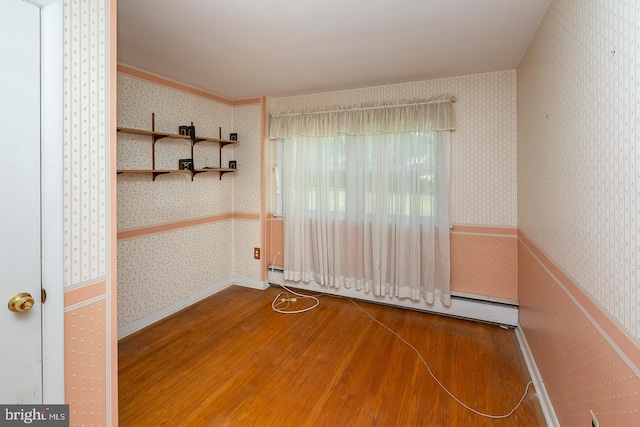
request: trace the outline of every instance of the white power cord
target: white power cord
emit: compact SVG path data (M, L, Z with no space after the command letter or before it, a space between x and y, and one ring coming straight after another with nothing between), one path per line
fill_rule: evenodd
M478 411L464 403L445 387L439 379L435 375L426 361L417 349L399 334L375 318L350 298L346 297L328 294L317 295L320 296L327 296L345 299L349 301L370 318L402 341L407 346L414 351L425 367L432 378L447 394L459 404L468 410L480 416L492 419L502 419L507 418L513 414L521 405L530 389L528 388L535 383L530 380L526 385L525 390L519 401L513 409L504 415L496 415L488 414ZM288 288L280 282L274 274L274 279L277 285L283 288L287 291L301 298L311 299L315 301L314 305L300 310L286 310L290 302L296 302L297 298L290 298L288 292L280 292L272 302L272 309L278 313L289 314L301 313L312 310L319 305L319 300L316 296L300 294ZM278 305L286 303L285 309L277 308ZM273 265L275 265L277 259L280 255L279 251L274 259Z
M530 380L527 384L523 395L518 403L511 411L504 415L494 415L483 413L472 408L464 403L451 393L441 382L435 375L430 368L428 364L417 349L400 335L373 317L372 315L362 308L354 301L348 298L345 298L348 300L375 322L400 339L406 345L413 350L426 368L430 375L439 386L453 399L462 406L478 415L488 418L495 419L503 419L510 416L520 407L526 396L530 387L534 382Z
M298 293L288 288L283 284L278 281L277 277L274 276L276 283L290 293L302 299L309 299L314 301L313 305L302 309L294 310L287 310L291 302L297 302L297 298L291 298L287 292L280 292L275 298L272 303L272 310L282 314L297 314L306 312L316 308L319 304L319 299L314 296ZM274 258L273 265L275 265L277 258L281 255L279 251ZM287 306L281 307L281 305L286 303Z

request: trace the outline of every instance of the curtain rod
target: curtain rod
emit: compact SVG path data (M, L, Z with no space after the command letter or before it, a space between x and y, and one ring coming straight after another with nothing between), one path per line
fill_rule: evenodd
M451 102L455 102L457 101L455 97L451 97L450 99L429 100L421 102L407 103L399 104L381 105L366 107L348 107L339 109L325 110L313 111L307 112L285 113L280 113L271 115L271 117L281 117L296 116L308 114L321 114L348 111L368 110L388 108L431 104Z

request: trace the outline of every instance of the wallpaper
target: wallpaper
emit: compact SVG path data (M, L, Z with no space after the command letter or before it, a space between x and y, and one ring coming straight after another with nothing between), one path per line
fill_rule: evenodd
M601 425L639 425L640 365L639 289L640 247L638 221L640 210L640 143L638 59L640 55L640 3L633 0L555 0L551 5L518 69L518 224L521 231L519 250L519 275L520 321L559 419L562 425L590 425L589 410L593 410Z
M118 241L118 326L120 327L158 311L178 301L186 299L199 291L209 288L215 282L232 276L232 268L230 254L232 247L231 220L202 225L153 234L138 238L122 240Z
M66 403L69 404L70 425L75 426L89 425L102 426L107 426L106 413L108 394L105 392L108 380L105 342L104 338L105 324L105 299L75 309L65 314L65 336L67 340L65 347L65 377Z
M118 242L118 327L123 326L187 298L232 275L232 261L233 228L231 219L193 227L181 228ZM217 173L198 174L191 180L190 174L173 174L159 175L153 182L151 174L118 174L118 231L184 221L233 212L233 174L227 174L220 179ZM178 126L194 124L197 135L220 137L220 126L226 139L233 130L233 107L155 83L118 73L118 126L151 130L153 113L155 113L155 130L178 133ZM118 169L152 169L152 137L118 133ZM178 139L161 139L156 142L156 169L178 169L178 159L191 158L191 141ZM220 165L220 151L218 143L200 142L194 146L194 164L196 168ZM222 159L225 163L234 158L235 144L222 148Z
M517 125L516 70L503 71L424 81L271 99L270 113L336 106L343 106L376 101L390 101L402 99L424 98L443 93L455 95L458 101L454 104L457 128L452 134L451 214L453 224L504 226L517 226L516 195Z
M305 95L269 99L268 110L273 113L337 106L345 106L369 102L430 97L442 93L456 95L457 101L454 105L457 128L452 134L451 202L451 224L463 225L515 227L517 223L516 195L517 125L516 70L503 71L415 82ZM452 237L452 266L451 281L452 291L477 298L513 303L517 301L517 251L515 239L506 239L502 237L458 234ZM282 222L270 219L267 224L269 237L269 265L278 251L282 252ZM266 200L270 214L274 196L273 174L269 173ZM274 144L270 140L268 168L273 166L275 155ZM277 263L283 264L282 254Z
M232 212L233 179L226 174L221 181L217 173L197 174L192 182L189 174L175 174L159 175L154 182L150 174L123 174L118 176L118 230L126 229ZM118 126L151 130L152 113L155 113L155 130L178 133L178 126L194 124L197 135L218 137L222 126L222 135L227 138L233 130L233 107L119 73L118 78ZM152 169L152 137L118 133L118 169ZM191 144L189 140L162 139L156 142L156 169L178 169L178 159L191 158ZM194 147L194 164L196 168L220 165L220 149L216 142L199 142ZM228 160L234 157L235 145L227 145L222 150L223 161L228 165Z
M640 3L631 0L609 1L559 1L553 3L519 69L519 189L519 227L529 237L577 284L633 337L640 338L639 316L640 298L639 216L640 206L640 108L637 97L640 93L637 61L640 56Z
M178 125L190 125L193 121L197 135L219 137L219 127L222 127L222 134L225 140L233 130L233 112L231 106L218 102L127 75L122 73L118 73L118 126L142 129L151 129L151 114L155 112L156 118L156 130L165 132L178 133Z
M244 213L259 213L261 209L261 195L262 187L261 183L262 165L262 135L261 104L252 104L233 107L233 122L240 142L234 148L234 154L238 164L239 171L234 175L233 186L233 205L234 211Z
M520 239L518 251L519 295L520 301L519 320L561 426L588 426L591 422L589 411L593 411L602 426L640 426L640 377L623 360L598 328L588 320L580 309L556 283L557 278L549 274L547 266L534 257L532 250L536 248L524 239Z
M505 236L499 237L482 233L465 233L453 232L450 237L451 259L451 291L466 296L484 299L483 296L495 301L513 304L518 304L517 285L517 239L513 236Z
M232 188L230 174L225 174L221 181L217 173L197 174L192 182L189 174L170 174L158 176L154 182L151 178L151 174L123 174L118 176L118 220L119 230L179 221L187 219L216 215L232 211Z
M108 57L106 1L91 1L69 0L64 3L65 17L64 44L65 48L64 77L64 207L65 214L64 237L64 252L65 286L77 284L106 275L106 246L107 184L108 122L107 61Z
M191 181L190 174L161 174L153 181L151 174L118 174L118 231L168 224L176 225L161 233L147 234L118 242L118 323L120 327L145 317L234 276L257 281L260 277L260 260L253 260L253 247L260 247L261 170L261 104L232 106L124 74L118 73L118 126L151 130L151 114L155 112L155 130L178 133L178 126L194 124L197 135L217 137L228 139L231 132L237 133L239 142L220 149L217 143L204 141L195 144L193 157L195 167L227 165L231 159L237 162L238 172L220 177L218 173L197 174ZM152 137L118 133L118 169L152 169ZM156 169L177 169L179 159L192 157L190 140L164 138L157 141L155 149ZM257 219L226 219L197 226L184 227L181 223L195 219L234 213L248 214Z
M65 301L79 286L93 282L98 284L99 296L65 306L64 322L65 326L65 401L70 404L70 426L85 425L106 426L111 423L115 391L111 388L114 362L109 316L112 302L108 295L111 284L111 266L106 264L111 250L110 219L111 215L108 166L110 150L110 98L111 92L109 71L110 61L110 13L114 4L108 0L65 0L63 4L64 14L64 140L64 184L64 271Z
M260 233L261 225L259 220L234 219L233 222L233 276L256 281L260 280L260 260L254 259L253 254L254 247L260 247ZM267 250L261 249L261 256L266 256Z
M261 210L262 184L262 124L261 115L262 111L260 103L233 107L233 122L240 142L234 149L235 159L238 163L239 171L233 176L233 210L237 213L254 214L258 216ZM259 220L233 219L233 276L253 280L260 281L260 260L253 259L253 248L261 246L261 224ZM262 248L261 256L266 256L267 252L266 248Z

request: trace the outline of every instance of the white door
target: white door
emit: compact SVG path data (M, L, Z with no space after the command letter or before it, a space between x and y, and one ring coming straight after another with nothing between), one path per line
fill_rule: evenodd
M40 8L20 0L0 0L0 57L2 61L0 68L0 347L0 404L27 403L42 403L42 358L41 255L41 226L40 203L41 174L40 113ZM9 310L10 299L22 293L31 295L34 303L29 309L30 299L25 295L13 301L16 311Z

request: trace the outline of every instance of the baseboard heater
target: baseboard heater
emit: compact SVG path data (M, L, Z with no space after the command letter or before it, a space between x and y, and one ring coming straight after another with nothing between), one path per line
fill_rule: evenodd
M268 283L275 286L282 284L292 289L314 293L322 293L332 295L337 295L369 302L384 304L402 308L432 313L514 327L518 324L518 306L510 304L480 300L452 295L451 303L448 307L437 301L432 304L427 304L424 300L416 301L406 298L399 298L386 296L380 297L376 296L371 292L366 292L342 287L338 289L320 285L316 282L306 283L289 281L285 282L282 268L278 266L269 266Z

